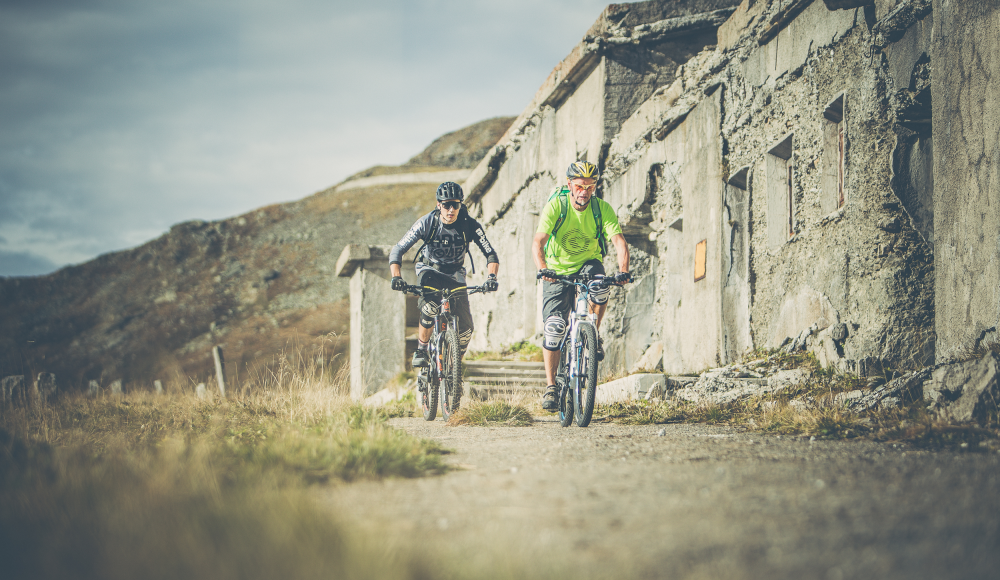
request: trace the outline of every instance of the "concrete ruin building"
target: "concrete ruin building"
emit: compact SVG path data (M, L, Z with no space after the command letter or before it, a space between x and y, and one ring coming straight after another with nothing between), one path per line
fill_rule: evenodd
M1000 55L1000 2L944 0L658 0L609 6L567 58L557 66L513 126L465 181L469 204L501 255L501 292L474 301L477 330L470 348L490 351L539 336L539 294L530 247L541 209L573 160L595 161L604 172L597 194L615 207L630 245L635 283L615 292L602 331L608 353L604 371L631 370L654 353L666 373L689 373L728 363L749 350L806 340L825 365L860 374L954 360L996 341L1000 310ZM613 254L606 261L609 272L617 270Z

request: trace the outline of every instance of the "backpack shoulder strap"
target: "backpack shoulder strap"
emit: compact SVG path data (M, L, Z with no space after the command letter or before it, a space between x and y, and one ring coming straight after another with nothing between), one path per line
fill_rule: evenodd
M554 224L544 248L545 255L549 255L548 250L549 245L564 222L566 218L568 210L568 189L565 187L559 187L549 196L549 201L555 198L559 200L560 208L560 212L559 216Z
M608 254L605 233L603 227L603 221L601 211L601 199L594 197L590 203L595 221L596 229L596 236L603 259Z
M468 238L468 231L471 219L472 219L466 207L463 205L461 208L458 219L462 222L459 229L462 233L463 243L465 244L467 253L470 261L471 273L475 274L475 265L473 256L471 252L471 245Z
M436 226L439 222L440 211L436 208L430 213L433 217L432 222L435 226L428 229L428 231L422 239L423 243L418 251L414 254L413 261L415 263L429 242L432 241L437 234L437 228Z

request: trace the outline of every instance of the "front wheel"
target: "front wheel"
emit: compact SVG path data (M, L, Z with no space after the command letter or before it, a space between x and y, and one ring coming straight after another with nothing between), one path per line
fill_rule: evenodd
M438 399L438 391L435 384L434 386L429 379L429 367L425 367L418 374L417 381L418 389L417 393L421 404L424 419L427 421L432 421L436 418Z
M459 407L462 387L461 356L458 340L457 330L450 324L446 331L441 350L442 375L441 380L441 401L442 417L446 422Z
M591 421L596 397L597 379L597 354L598 340L596 328L589 324L582 324L579 328L580 333L577 354L575 363L577 368L579 385L574 391L576 395L576 422L579 427L587 427Z
M568 386L568 382L566 368L566 356L569 345L564 343L563 347L560 352L560 359L556 377L556 385L559 390L558 394L559 416L561 427L567 427L571 425L573 420L574 414L573 396L571 390Z

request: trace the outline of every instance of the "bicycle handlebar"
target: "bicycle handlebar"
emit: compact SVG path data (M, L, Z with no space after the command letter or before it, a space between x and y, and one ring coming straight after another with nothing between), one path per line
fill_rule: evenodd
M623 282L618 282L614 276L610 276L597 274L582 274L560 275L549 272L545 274L544 270L540 270L537 274L537 279L550 278L565 284L585 284L589 282L597 282L603 287L608 287L616 285L623 285Z
M468 294L485 293L488 291L482 286L472 286L460 287L449 289L439 289L427 286L413 285L406 285L402 291L407 294L410 294L416 296L424 296L428 294L434 294L446 291L453 294L461 290L466 290Z

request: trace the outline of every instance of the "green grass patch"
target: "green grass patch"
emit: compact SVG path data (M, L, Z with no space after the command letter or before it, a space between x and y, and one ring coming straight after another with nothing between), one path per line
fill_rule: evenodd
M503 400L469 401L449 418L449 425L496 426L522 427L531 425L533 421L532 417L525 407Z

